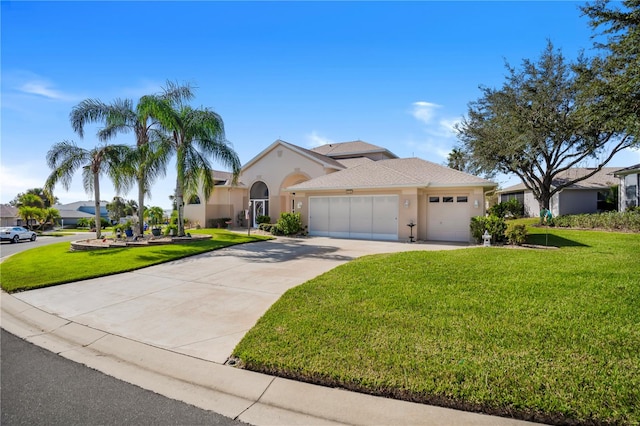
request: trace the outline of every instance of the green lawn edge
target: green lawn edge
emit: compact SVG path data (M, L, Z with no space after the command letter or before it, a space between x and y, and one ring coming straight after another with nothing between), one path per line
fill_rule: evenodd
M142 247L110 248L88 251L70 251L70 242L63 242L37 247L9 256L0 265L0 285L3 290L10 293L46 287L133 271L142 268L188 257L239 244L243 244L272 239L268 236L254 235L248 236L243 234L217 229L201 229L196 233L211 235L212 239L185 243Z
M556 249L472 248L451 251L402 253L367 256L338 267L285 293L245 336L232 353L241 368L307 382L393 398L554 424L640 424L640 234L566 230L530 227L529 244L560 247Z

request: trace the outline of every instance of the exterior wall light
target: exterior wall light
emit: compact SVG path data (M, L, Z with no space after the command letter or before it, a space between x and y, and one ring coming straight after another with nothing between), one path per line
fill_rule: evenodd
M409 208L410 204L410 200L408 199L407 198L404 202L404 206L405 208Z
M476 200L474 200L474 208L477 208L475 209L479 208L479 202L476 198Z

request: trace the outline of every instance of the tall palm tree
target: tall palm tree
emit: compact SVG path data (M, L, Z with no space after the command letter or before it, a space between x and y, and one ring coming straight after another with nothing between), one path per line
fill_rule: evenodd
M47 154L47 162L52 171L45 183L45 189L51 192L57 183L61 183L65 189L69 189L73 176L78 169L82 168L83 186L89 195L93 190L95 209L96 238L100 238L101 234L100 205L100 177L106 173L112 180L117 191L126 190L128 182L122 178L121 164L131 147L124 145L101 145L89 150L79 147L72 141L63 141L54 144Z
M213 171L211 159L218 161L232 170L234 182L240 172L240 162L238 156L225 137L223 120L218 114L208 109L195 109L181 103L167 101L154 103L152 114L171 135L167 143L167 149L176 155L176 169L177 173L175 197L178 214L178 236L184 236L184 196L196 195L200 189L207 200L214 188Z
M84 137L84 126L89 123L104 122L106 126L98 131L99 140L106 141L121 133L133 132L136 139L136 149L129 152L123 163L124 177L129 177L137 182L138 192L138 206L144 206L145 197L150 195L151 186L158 178L164 176L169 158L169 153L162 149L165 145L159 142L166 137L150 113L154 110L154 105L159 102L180 102L193 98L191 86L187 84L181 85L168 81L161 94L157 95L146 95L140 98L136 106L130 99L117 99L109 105L95 99L86 99L72 109L70 116L73 129L80 137ZM143 208L138 210L138 233L143 234Z

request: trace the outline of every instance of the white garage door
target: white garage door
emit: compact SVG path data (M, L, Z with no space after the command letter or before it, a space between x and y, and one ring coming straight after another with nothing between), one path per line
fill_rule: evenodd
M386 240L398 240L397 216L398 212L398 196L337 196L333 197L309 197L309 235L343 238Z
M427 201L428 201L427 212L427 239L438 241L453 241L468 242L470 239L470 221L471 215L468 195L429 195Z

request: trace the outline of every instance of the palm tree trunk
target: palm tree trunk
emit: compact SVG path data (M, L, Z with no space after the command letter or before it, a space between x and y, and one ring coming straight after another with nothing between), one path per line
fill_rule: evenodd
M139 177L138 180L138 219L139 223L138 230L139 235L143 235L144 231L144 199L145 195L143 178Z
M94 181L94 192L95 202L94 200L95 216L96 239L101 239L101 225L100 198L99 177L99 173L95 172L93 173Z
M178 236L181 237L185 236L184 223L184 209L183 194L183 190L180 179L178 176L176 186L176 204L178 212Z

